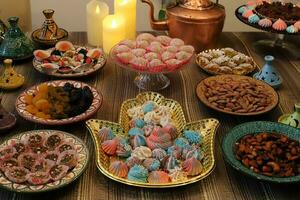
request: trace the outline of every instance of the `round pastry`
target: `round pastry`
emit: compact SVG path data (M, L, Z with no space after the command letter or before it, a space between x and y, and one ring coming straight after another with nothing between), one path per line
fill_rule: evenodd
M172 140L170 134L165 132L162 128L156 128L152 133L146 140L147 145L151 150L158 148L166 149L171 146L172 146Z
M112 140L115 136L113 132L110 128L109 128L104 127L100 129L98 133L98 135L100 139L100 141L104 142L104 141L108 140Z
M114 49L114 53L117 54L126 52L130 52L131 50L132 49L127 46L122 44L120 45L119 45Z
M265 28L271 27L272 25L272 21L270 19L266 18L259 20L258 24L262 27Z
M283 20L279 18L276 22L274 22L273 26L272 24L273 29L280 31L282 31L286 29L287 28L287 24Z
M145 49L149 46L149 42L145 40L140 40L136 42L136 48L140 48Z
M152 158L146 158L143 162L143 166L150 171L154 171L159 169L160 165L160 161L156 159Z
M170 178L168 174L166 172L162 171L153 171L149 173L148 182L154 184L166 183L170 182Z
M152 153L152 157L160 161L163 161L165 157L166 159L167 155L167 154L165 150L160 148L157 148L153 150Z
M136 42L131 40L124 40L119 43L120 44L125 45L131 49L135 48L136 46Z
M143 160L147 158L150 158L152 155L151 149L148 149L150 148L144 146L140 146L140 147L135 148L132 152L131 156L136 157L141 160Z
M188 159L183 162L182 167L183 171L187 172L188 175L191 176L199 175L202 171L203 170L203 166L202 166L201 162L194 157L192 157Z
M202 135L201 136L198 132L194 131L186 130L183 132L184 137L192 144L197 144L202 143L203 138Z
M131 52L122 52L124 53L120 53L116 55L119 61L124 64L128 64L135 58L137 57Z
M139 34L136 39L136 41L145 40L149 42L150 43L156 40L156 39L152 34L148 33L141 33L143 34Z
M165 46L171 45L170 44L170 43L172 39L171 38L167 36L161 35L162 36L158 36L157 35L156 40Z
M126 164L122 161L113 161L115 162L111 162L109 168L109 172L110 172L116 176L123 178L127 176L128 172L128 168Z
M146 183L147 182L148 174L148 170L144 167L141 165L135 165L131 168L130 169L128 173L128 180L138 182L142 182Z

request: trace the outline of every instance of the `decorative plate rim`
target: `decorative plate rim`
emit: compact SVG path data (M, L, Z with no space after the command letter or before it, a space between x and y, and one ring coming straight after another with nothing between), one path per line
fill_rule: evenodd
M82 153L86 155L84 160L82 162L83 164L81 168L77 170L78 172L76 175L67 182L49 187L47 189L35 190L20 190L11 188L4 185L0 183L0 188L11 191L19 193L41 193L59 189L68 185L72 183L76 180L84 173L87 168L89 162L90 156L90 154L86 145L82 140L76 136L64 131L57 130L51 129L36 129L38 130L34 130L22 132L9 137L4 140L0 145L1 146L5 144L10 140L14 139L18 139L23 135L32 133L37 132L42 132L40 131L47 132L59 132L63 134L66 138L66 136L75 140L81 147L82 145ZM15 184L10 181L0 172L1 173L1 177L5 178L9 183ZM42 184L44 185L40 185L40 186L44 186L48 184ZM31 186L26 186L29 187Z
M55 80L53 81L42 82L44 83L57 85L61 83L66 83L68 82L74 84L79 84L82 86L88 86L91 90L93 94L93 100L91 106L84 112L79 115L70 118L60 119L50 119L46 120L44 119L38 118L29 113L23 109L19 108L20 104L23 107L25 103L21 100L25 94L30 92L31 91L36 91L37 88L41 83L35 85L27 89L20 94L17 98L15 103L15 107L18 114L23 118L29 121L30 121L41 124L48 125L64 125L68 124L75 123L85 120L96 114L102 105L103 101L103 96L101 92L99 92L94 88L83 82L71 80ZM95 108L91 108L94 104Z
M268 84L248 76L235 75L229 74L225 74L221 75L211 76L201 80L197 85L196 88L196 94L198 98L203 104L212 109L216 111L228 114L239 116L251 116L260 115L269 112L274 109L276 108L279 103L279 96L277 92L269 85ZM265 110L257 112L245 113L239 113L227 111L221 109L211 105L211 104L207 102L208 101L203 98L203 95L199 95L200 92L199 91L203 85L203 82L208 79L216 79L222 76L236 76L240 78L242 77L256 81L265 86L272 92L272 96L276 97L275 98L275 101L272 106Z
M296 176L290 177L286 177L282 178L278 177L272 177L264 176L264 175L253 172L251 170L240 163L239 165L235 165L231 160L228 155L227 150L225 150L225 144L228 138L232 135L235 130L237 130L246 125L250 125L259 123L263 124L267 124L285 127L290 129L294 129L295 131L300 133L300 130L291 126L281 123L274 122L268 121L253 121L251 122L246 122L235 126L223 137L222 142L221 148L222 148L223 157L228 164L233 168L239 172L243 174L258 180L270 182L275 183L293 183L300 182L300 174ZM252 131L254 132L250 133L243 134L243 136L257 132L258 131ZM300 143L300 136L298 139L292 138L299 141ZM298 180L291 180L289 179L294 179L296 178ZM234 160L238 161L235 157ZM237 141L235 141L231 143L235 143ZM239 139L241 138L240 136Z
M38 72L49 76L61 78L74 78L87 76L94 73L99 70L105 67L105 66L107 62L107 58L105 54L103 52L103 54L98 60L103 59L102 63L101 61L100 63L99 61L91 67L93 69L83 73L78 73L68 74L56 73L50 74L45 72L38 66L42 65L37 62L40 62L33 58L32 62L34 69L38 71ZM56 47L52 47L44 50L47 51L54 49ZM85 46L75 45L73 46L77 48L80 47L87 47ZM88 48L90 48L89 46Z
M218 50L221 48L213 48L215 49L210 49L202 51L201 52L197 54L196 55L195 61L198 67L210 75L237 75L244 76L249 75L254 72L260 69L258 64L256 63L252 57L245 54L247 57L251 58L252 62L253 62L254 68L252 70L245 73L239 74L230 74L215 72L209 70L205 68L201 65L200 64L198 60L199 55L200 53L205 52L208 52L210 50ZM242 52L237 51L237 52L241 53Z

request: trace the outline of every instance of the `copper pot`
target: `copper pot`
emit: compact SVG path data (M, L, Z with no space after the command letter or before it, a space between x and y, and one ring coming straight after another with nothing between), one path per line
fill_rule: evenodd
M167 19L163 21L159 21L155 19L154 14L154 8L153 4L151 0L140 0L144 3L147 3L150 7L150 19L151 27L155 30L168 30L170 37L174 37L183 39L187 45L188 44L193 45L197 53L206 49L214 48L217 40L219 36L222 31L225 19L225 7L217 3L213 3L208 0L185 0L185 2L192 2L196 3L196 7L192 5L186 4L179 4L179 5L167 8Z

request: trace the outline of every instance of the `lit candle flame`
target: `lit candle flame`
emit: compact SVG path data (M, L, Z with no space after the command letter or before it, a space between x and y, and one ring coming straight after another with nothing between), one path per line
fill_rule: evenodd
M121 4L123 4L123 5L128 3L128 0L122 0Z
M116 20L112 20L112 28L116 28L117 27L117 23Z
M100 9L98 4L96 8L96 13L99 14L100 13Z

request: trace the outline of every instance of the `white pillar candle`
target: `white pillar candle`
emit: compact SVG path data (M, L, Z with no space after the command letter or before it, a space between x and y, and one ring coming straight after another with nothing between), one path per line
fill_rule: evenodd
M115 0L114 3L115 14L117 14L122 15L125 21L126 31L126 38L129 39L135 39L136 35L136 8L137 0Z
M102 46L102 22L105 16L106 17L109 13L109 8L107 4L101 1L97 0L92 0L87 4L86 8L86 12L87 32L88 42L90 45L97 46Z
M103 21L103 46L104 52L108 54L113 46L115 46L117 43L126 38L125 27L124 19L119 15L109 15L105 17Z

